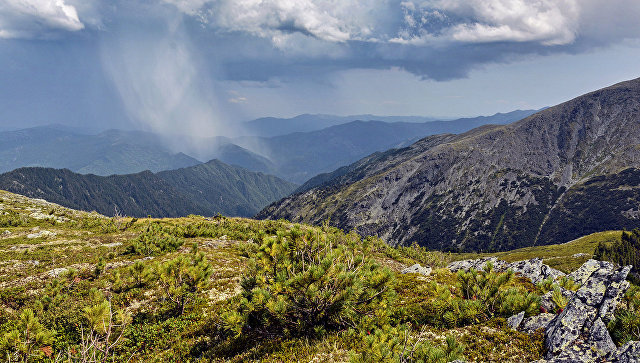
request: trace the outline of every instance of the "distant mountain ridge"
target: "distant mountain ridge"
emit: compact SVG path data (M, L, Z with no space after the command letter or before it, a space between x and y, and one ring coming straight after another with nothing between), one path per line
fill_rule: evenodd
M395 122L405 118L397 116L380 117L384 120L366 121L358 120L346 122L349 118L336 116L320 115L327 124L340 123L318 130L268 137L242 137L230 138L222 136L204 138L197 135L161 135L140 131L107 130L95 135L81 133L76 129L54 125L0 133L0 173L28 166L63 168L79 173L106 176L114 174L124 175L149 170L153 172L182 168L200 164L200 160L218 159L226 163L247 169L273 175L300 184L320 173L324 173L352 163L374 152L410 145L418 139L432 134L443 133L459 133L487 123L503 124L516 121L535 112L530 110L448 121L414 122L431 118L407 117L413 122ZM302 115L290 120L272 119L276 122L299 122L306 117L318 115ZM283 130L279 125L271 128Z
M460 135L439 135L427 137L408 147L371 155L349 166L311 179L293 195L273 204L257 215L261 218L286 218L295 222L320 223L326 220L343 229L355 229L361 233L377 235L394 244L405 244L414 241L431 248L468 251L506 250L524 246L566 242L585 234L602 230L640 227L640 142L640 78L593 92L535 114L515 123L502 126L483 126Z
M149 171L134 174L105 176L77 174L67 169L37 168L21 168L0 175L0 189L9 191L34 198L39 198L75 209L90 211L94 210L104 215L114 215L116 210L125 215L140 217L151 215L155 217L175 217L197 214L210 216L218 214L247 217L253 215L267 204L285 196L295 189L296 185L273 176L253 172L225 164L216 159L209 162L181 169L166 171L155 174Z
M374 152L387 150L395 147L408 145L425 136L442 133L458 133L465 132L478 126L491 123L504 124L516 121L533 114L534 110L519 110L508 113L446 121L432 121L421 123L411 122L353 121L311 132L302 132L266 138L248 137L231 139L231 142L249 149L258 145L272 163L270 170L273 174L297 183L303 183L318 174L328 172L345 165L348 165Z
M299 132L309 132L343 124L354 121L381 121L390 123L395 122L427 122L439 120L433 117L409 116L379 116L367 114L361 115L341 116L321 114L304 114L289 118L264 117L242 123L244 131L249 136L274 137Z

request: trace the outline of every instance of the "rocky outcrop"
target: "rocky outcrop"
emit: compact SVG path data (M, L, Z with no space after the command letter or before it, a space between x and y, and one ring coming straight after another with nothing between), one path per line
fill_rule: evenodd
M545 330L545 346L547 350L546 358L553 362L572 362L595 361L599 359L615 359L619 354L606 328L606 324L613 316L617 302L629 285L626 278L632 266L628 266L619 268L608 262L598 262L588 261L581 270L595 269L569 301L565 309L551 321Z
M564 273L558 270L554 269L543 263L541 258L534 258L534 259L515 262L508 265L507 268L512 270L517 273L530 279L535 284L550 278L554 280L565 275Z
M534 284L550 278L554 280L565 275L564 273L558 270L554 269L543 263L541 258L537 258L510 263L500 260L495 257L489 257L480 259L457 261L450 263L447 267L450 271L455 272L459 270L467 271L471 269L480 270L484 270L487 264L491 263L494 270L502 272L511 269L514 273L519 274L530 279Z
M415 264L402 270L401 271L402 274L415 273L420 274L426 276L430 275L432 271L432 268L428 266L424 267L419 264Z
M626 345L619 349L619 352L616 358L616 363L640 363L640 342L636 341L634 342L630 342L626 344Z
M450 271L455 272L462 270L467 271L471 269L474 269L482 272L489 262L496 271L502 271L506 270L508 265L505 261L499 260L495 257L487 257L485 258L467 260L455 261L449 264L447 267Z

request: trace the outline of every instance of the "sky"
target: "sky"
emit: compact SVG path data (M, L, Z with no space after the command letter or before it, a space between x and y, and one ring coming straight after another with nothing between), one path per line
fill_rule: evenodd
M169 134L178 133L205 136L233 134L239 122L265 116L291 117L302 113L404 115L446 117L475 116L555 105L584 93L625 80L640 77L640 0L177 0L0 0L0 129L13 129L54 123L87 129L134 128Z

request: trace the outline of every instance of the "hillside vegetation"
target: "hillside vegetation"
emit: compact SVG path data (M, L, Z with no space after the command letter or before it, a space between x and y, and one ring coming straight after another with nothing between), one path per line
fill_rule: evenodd
M175 219L141 219L105 216L67 209L54 204L0 191L0 355L12 361L140 361L257 361L446 362L459 358L469 361L524 362L541 358L543 351L543 333L527 334L508 328L504 319L523 310L528 317L540 313L540 296L550 290L550 283L535 285L520 276L492 271L453 273L444 268L449 262L470 256L427 251L419 246L393 248L376 238L365 238L324 225L314 227L282 221L260 221L238 218L192 216ZM575 264L572 255L583 252L588 259L598 241L616 239L614 231L572 242L570 246L542 247L500 255L504 259L540 254L547 261L566 258L566 269ZM402 274L398 271L417 262L434 267L432 275ZM618 344L635 337L620 333Z
M120 214L141 217L150 215L156 217L176 217L190 214L211 215L222 214L236 216L251 216L271 202L288 195L297 186L274 176L251 172L245 169L225 164L216 159L210 162L180 169L161 172L155 174L148 171L135 174L103 176L77 174L66 169L34 168L22 168L0 175L0 188L32 197L45 199L72 208L88 211L94 210L106 215Z

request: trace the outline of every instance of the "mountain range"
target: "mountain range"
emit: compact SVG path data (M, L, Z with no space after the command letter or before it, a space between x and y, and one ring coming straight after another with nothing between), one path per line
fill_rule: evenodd
M248 137L234 138L230 142L261 154L272 162L267 169L261 171L268 172L295 183L303 183L310 178L320 173L324 173L354 162L374 152L387 150L396 147L409 145L421 138L429 135L441 133L461 133L485 124L505 124L513 122L535 113L533 110L520 110L507 113L446 121L413 122L353 121L311 132L301 132L271 137ZM392 120L396 118L386 118Z
M397 122L407 122L422 123L434 121L442 119L431 117L409 116L379 116L367 114L363 115L340 116L321 114L304 114L289 118L264 117L242 123L242 130L249 136L255 136L270 137L299 132L309 132L343 124L354 121L381 121L390 123Z
M87 134L82 131L56 125L4 132L0 132L0 172L7 172L22 167L36 166L40 167L65 168L78 173L106 176L114 174L129 174L149 170L153 172L176 169L200 164L202 160L218 159L228 164L239 166L249 170L272 174L295 183L302 183L317 174L330 171L353 162L373 152L410 144L421 137L440 132L463 132L482 124L493 123L501 124L515 121L535 111L515 111L492 116L448 121L410 122L352 121L349 117L304 115L293 119L271 119L254 121L256 129L264 127L275 132L286 132L291 121L314 128L320 127L324 121L335 125L319 130L267 137L240 137L234 138L220 137L206 138L177 135L165 136L139 131L108 130L95 135ZM383 120L394 121L401 117L382 117ZM411 121L430 119L409 117Z
M433 249L468 251L510 250L518 247L561 243L595 231L640 227L640 139L640 78L593 92L539 112L512 124L483 126L459 135L445 134L424 138L408 147L373 154L353 164L309 180L295 194L275 203L259 213L260 218L285 218L293 221L317 224L329 220L331 224L347 230L353 229L365 235L376 235L395 245L415 242Z
M102 214L111 215L118 213L129 216L142 217L149 215L156 217L176 217L196 214L209 216L219 214L231 216L251 216L271 202L287 195L297 186L273 176L253 172L225 164L215 159L209 162L175 170L165 171L155 174L149 171L132 174L104 176L78 174L66 169L39 168L35 167L21 168L0 175L0 189L18 193L30 197L43 199L72 208L89 211L94 210Z
M0 133L0 172L6 172L22 167L35 166L57 168L66 168L79 173L103 175L135 173L146 170L156 171L167 170L196 165L201 162L183 153L174 153L164 146L160 137L151 133L132 131L109 130L96 135L83 134L70 129L53 125Z

